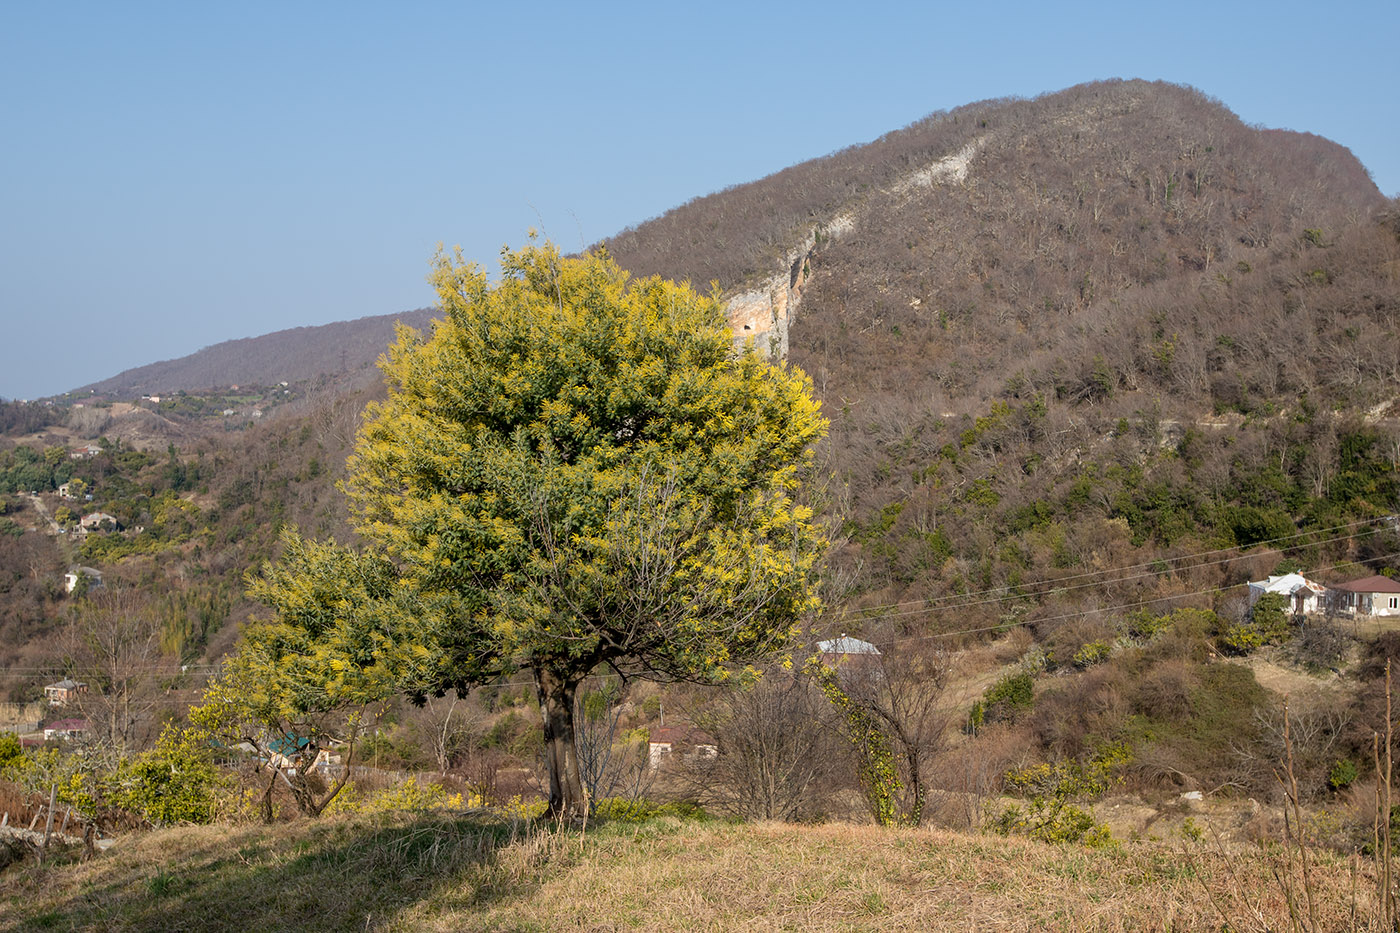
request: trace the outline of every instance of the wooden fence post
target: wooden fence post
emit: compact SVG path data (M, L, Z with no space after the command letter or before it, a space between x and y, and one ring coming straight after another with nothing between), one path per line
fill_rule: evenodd
M47 849L53 829L54 821L54 810L56 803L56 784L52 784L48 806L48 810L43 840L43 847Z

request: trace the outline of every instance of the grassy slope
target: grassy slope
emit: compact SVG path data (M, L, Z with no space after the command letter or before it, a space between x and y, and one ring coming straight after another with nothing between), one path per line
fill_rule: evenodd
M639 824L612 823L578 834L529 833L490 818L358 817L276 827L180 828L127 839L105 856L85 864L13 868L0 877L0 930L297 930L928 929L1220 929L1223 910L1232 928L1287 927L1287 907L1273 873L1282 864L1255 849L1223 856L1207 845L1132 843L1102 851L940 831L880 831L871 827L702 824L663 818ZM1354 928L1349 863L1330 857L1314 869L1321 929ZM1361 915L1368 913L1371 886L1363 873L1358 883Z

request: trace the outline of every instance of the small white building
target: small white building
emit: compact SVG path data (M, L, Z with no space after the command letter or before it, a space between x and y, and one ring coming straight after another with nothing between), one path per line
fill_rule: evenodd
M879 656L881 651L872 643L851 637L843 633L839 638L825 641L817 642L817 651L823 655L838 656Z
M1282 595L1289 599L1288 611L1292 615L1304 615L1322 611L1326 589L1323 585L1312 582L1299 573L1290 573L1285 575L1271 576L1262 581L1252 581L1248 583L1248 600L1251 608L1265 592Z
M86 577L88 590L102 588L104 584L102 571L91 567L76 567L65 574L64 579L65 592L72 593L79 583L80 578Z
M85 738L89 730L88 720L76 719L65 719L51 723L43 729L45 740L77 741Z
M718 756L718 746L714 739L702 731L689 726L662 726L652 732L649 738L648 755L648 763L650 770L658 770L668 757L674 754L691 761L705 761L712 760Z
M874 644L842 633L839 638L818 642L816 646L822 665L837 671L838 675L847 686L854 684L883 678L883 662L880 651Z
M119 530L121 526L116 517L108 513L98 511L82 516L80 520L80 528L85 531L99 530L105 522L111 529Z

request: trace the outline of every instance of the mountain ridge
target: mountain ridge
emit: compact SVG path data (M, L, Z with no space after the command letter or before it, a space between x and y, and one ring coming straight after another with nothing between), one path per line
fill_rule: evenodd
M243 384L271 385L284 381L293 383L324 377L332 379L364 370L374 363L392 340L397 322L416 329L426 329L439 312L426 308L391 314L367 316L352 320L294 327L261 335L219 342L182 357L143 365L77 388L71 394L109 394L122 397L189 391Z

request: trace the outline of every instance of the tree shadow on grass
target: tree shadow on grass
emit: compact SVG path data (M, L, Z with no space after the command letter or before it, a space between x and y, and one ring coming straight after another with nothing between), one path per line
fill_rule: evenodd
M569 836L484 814L462 816L441 814L335 820L275 829L209 827L154 834L124 852L127 842L90 863L23 868L28 877L7 877L0 886L0 931L59 930L228 931L294 929L301 931L384 929L406 911L431 900L430 911L460 914L530 894L564 852Z

